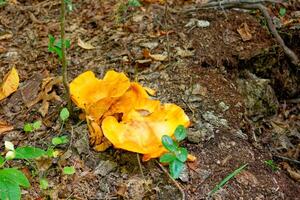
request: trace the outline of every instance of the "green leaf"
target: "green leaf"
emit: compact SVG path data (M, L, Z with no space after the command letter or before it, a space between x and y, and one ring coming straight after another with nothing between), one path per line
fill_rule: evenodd
M248 164L244 164L244 165L240 167L233 172L231 173L227 176L217 185L215 187L212 191L210 191L208 195L210 196L212 195L225 185L229 180L241 172Z
M166 135L163 135L162 138L162 143L164 147L168 150L172 152L176 151L178 147L177 146L177 145L170 136Z
M186 161L188 156L188 152L186 148L180 147L180 149L179 147L177 151L175 151L175 153L176 157L179 161L184 162Z
M286 8L282 7L281 7L279 11L279 15L282 17L285 16L286 12Z
M128 2L128 6L133 7L140 7L141 6L141 2L140 4L139 0L129 0Z
M16 154L16 159L34 159L42 156L46 154L46 151L43 150L39 148L27 146L25 147L20 147L15 150Z
M30 184L26 176L20 171L14 168L7 168L0 170L0 179L5 180L9 180L9 181L17 184L22 186L26 188L30 187Z
M10 180L0 176L0 199L3 200L19 200L21 197L21 191L19 185L17 183L13 182Z
M72 0L64 0L68 11L71 12L73 11L73 7Z
M62 41L60 38L55 44L54 46L59 48L60 50L62 47ZM65 43L65 48L69 48L70 46L70 40L69 39L65 39L64 45Z
M177 141L179 142L185 139L187 135L186 130L186 129L183 125L179 125L175 130L174 134Z
M171 176L175 179L179 178L180 174L184 168L185 164L182 162L176 159L172 162L171 161L170 167L169 165L170 171Z
M48 180L45 178L41 178L39 182L40 182L40 188L44 190L48 189L49 185Z
M69 166L71 167L64 167L63 170L63 174L70 175L74 174L75 173L75 169L74 166Z
M52 140L52 144L56 146L61 144L65 144L69 142L68 136L61 136L59 137L54 137Z
M0 154L0 168L5 162L4 156L3 158Z
M175 160L176 158L176 156L172 153L168 152L170 153L166 153L161 156L159 161L162 163L169 163Z
M31 123L26 123L23 128L24 131L27 132L32 132L34 129Z
M42 124L43 123L39 120L35 121L32 125L33 129L36 130L40 128Z
M65 121L69 118L70 114L67 108L63 108L60 113L60 117L62 121Z

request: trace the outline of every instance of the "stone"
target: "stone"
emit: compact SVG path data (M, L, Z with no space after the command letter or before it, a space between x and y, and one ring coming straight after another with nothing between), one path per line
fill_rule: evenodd
M117 163L107 160L105 161L100 161L97 167L95 168L94 173L94 174L98 175L105 176L111 172L116 169L117 165Z

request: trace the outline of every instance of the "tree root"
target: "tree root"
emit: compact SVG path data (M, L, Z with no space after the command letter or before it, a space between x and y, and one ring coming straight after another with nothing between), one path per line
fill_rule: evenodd
M270 16L267 9L262 3L282 3L282 1L278 0L218 0L220 1L214 0L210 0L206 3L200 5L196 7L183 10L182 12L189 12L206 9L210 9L215 8L215 9L220 8L224 9L225 8L229 8L227 9L233 8L254 9L258 9L261 11L267 22L268 27L273 36L282 48L284 52L289 58L294 65L300 67L300 61L298 57L290 48L286 46L283 40L276 29L275 25L274 25Z

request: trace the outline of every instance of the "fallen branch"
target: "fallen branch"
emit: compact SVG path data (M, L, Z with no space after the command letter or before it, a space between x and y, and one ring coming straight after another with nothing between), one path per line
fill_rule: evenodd
M275 25L274 25L270 16L267 9L262 3L281 3L284 1L278 0L225 0L221 1L211 0L207 2L209 3L201 4L194 8L187 9L182 12L189 12L206 9L219 8L221 7L222 9L227 8L233 8L254 9L258 9L261 11L267 22L268 27L273 36L282 48L285 53L289 58L293 64L299 67L300 65L300 61L298 57L290 48L286 46L283 40L277 31Z

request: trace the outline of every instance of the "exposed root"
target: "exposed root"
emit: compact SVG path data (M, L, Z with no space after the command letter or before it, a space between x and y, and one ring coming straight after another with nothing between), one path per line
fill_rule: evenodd
M225 0L219 1L215 0L211 0L207 2L209 3L201 4L196 7L187 9L182 12L189 12L206 9L220 8L224 9L225 8L234 8L255 9L259 9L262 13L267 21L268 27L270 31L285 53L290 59L292 63L296 66L300 67L300 61L298 57L290 48L286 46L283 40L277 31L275 25L274 25L270 16L267 9L262 3L282 3L282 1L278 0Z

